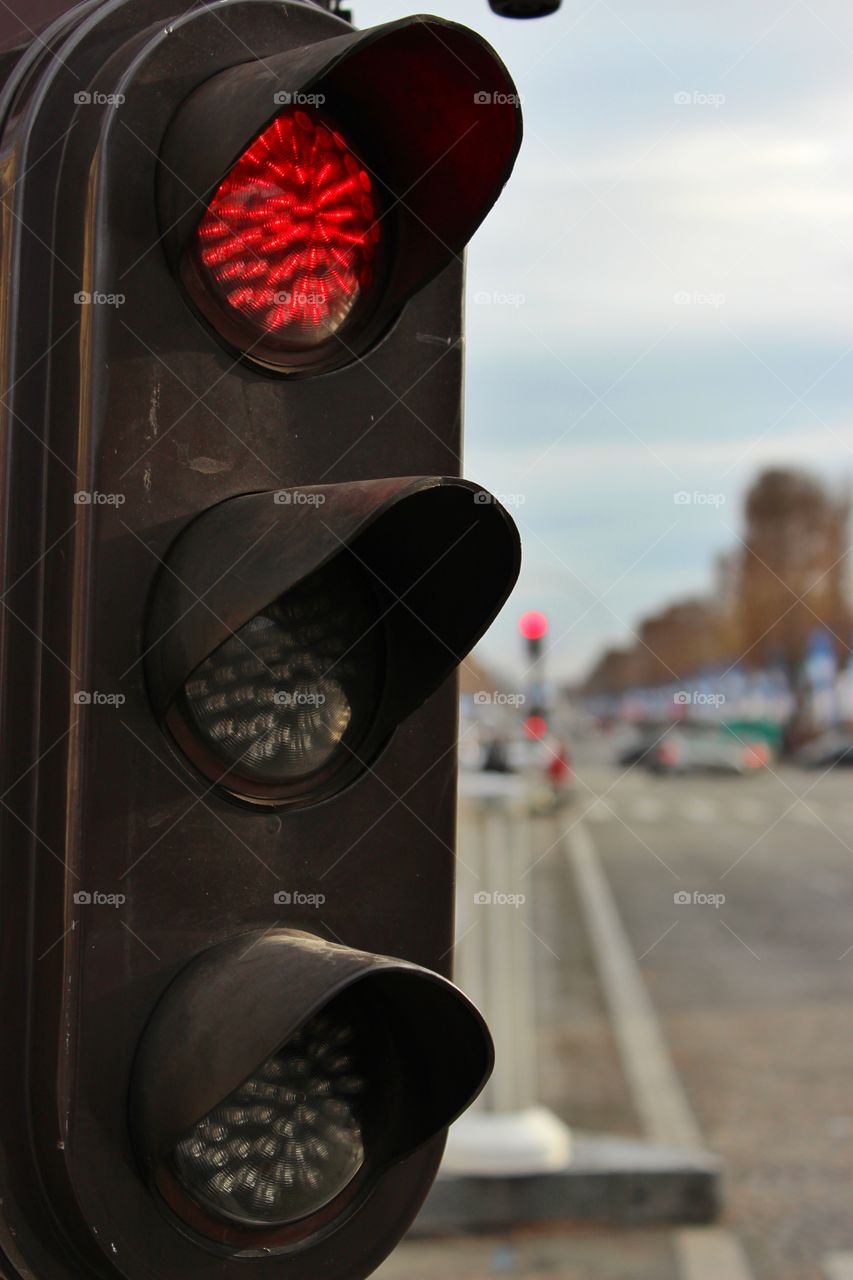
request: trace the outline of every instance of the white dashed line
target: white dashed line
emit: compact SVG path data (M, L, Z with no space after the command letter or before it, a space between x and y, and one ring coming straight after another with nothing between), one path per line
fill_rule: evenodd
M732 811L732 815L735 820L747 825L755 824L768 825L772 820L772 813L769 805L762 801L754 799L742 799L734 804Z
M716 804L703 798L697 797L689 797L684 802L682 808L682 816L689 822L704 825L713 823L718 820Z
M678 1231L673 1238L680 1280L752 1280L752 1272L745 1254L737 1239L727 1230L711 1228L697 1229ZM849 1272L846 1280L851 1280ZM844 1280L842 1276L836 1280Z
M802 825L813 826L822 825L822 819L813 806L808 807L801 803L797 803L794 808L790 811L789 818Z
M615 821L615 814L605 803L597 802L584 812L584 820L597 824Z
M826 1280L853 1280L853 1252L828 1254L823 1260L822 1266Z
M655 823L664 820L667 816L665 806L660 799L653 797L641 797L632 804L628 816L628 821Z

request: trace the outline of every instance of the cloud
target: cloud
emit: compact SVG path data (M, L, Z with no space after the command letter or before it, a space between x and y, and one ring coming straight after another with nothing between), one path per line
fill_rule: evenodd
M813 0L787 8L772 0L606 0L567 1L557 17L532 24L502 21L471 0L462 16L497 45L524 95L526 138L514 177L468 249L466 463L469 474L499 493L523 492L524 570L511 605L487 637L485 652L509 669L521 663L514 618L522 608L545 607L554 617L552 671L565 676L583 670L603 643L629 635L628 624L674 597L708 589L714 553L731 546L740 499L757 467L779 462L810 466L849 484L853 390L853 317L849 303L853 256L853 93L848 82L853 16L849 0ZM362 23L401 17L411 10L405 0L353 0ZM723 508L675 511L671 494L678 489L725 492ZM572 572L599 593L618 581L606 600L584 613L593 598ZM459 3L433 0L432 11L459 19Z

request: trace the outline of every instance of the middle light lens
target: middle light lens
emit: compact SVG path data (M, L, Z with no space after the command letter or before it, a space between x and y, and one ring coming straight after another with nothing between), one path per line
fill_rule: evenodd
M238 629L197 668L184 687L184 703L191 726L222 763L223 769L245 778L277 785L295 783L341 763L351 762L374 717L382 686L384 643L377 596L358 562L344 555L311 576Z

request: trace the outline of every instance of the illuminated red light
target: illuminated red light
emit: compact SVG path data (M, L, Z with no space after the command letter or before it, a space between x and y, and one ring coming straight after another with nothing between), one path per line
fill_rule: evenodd
M344 139L318 112L300 109L282 113L252 142L216 190L196 232L196 256L209 289L222 307L249 326L247 345L256 337L280 350L305 350L321 344L341 328L373 281L380 230L371 177L353 154Z
M518 624L518 628L522 636L528 640L536 640L542 638L548 630L548 620L545 614L538 611L528 611L521 615Z
M547 723L543 716L536 715L531 715L524 721L523 730L525 735L529 740L534 741L540 740L546 736L548 729Z

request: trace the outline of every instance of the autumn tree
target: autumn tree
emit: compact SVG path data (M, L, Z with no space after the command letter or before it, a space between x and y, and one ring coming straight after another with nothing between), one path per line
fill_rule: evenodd
M738 629L744 664L755 669L780 664L785 670L795 701L794 726L804 727L808 713L805 664L813 631L822 627L832 633L838 653L849 653L850 616L847 595L849 532L849 505L813 476L798 470L777 468L763 472L748 492L737 598Z
M646 680L648 684L670 683L674 680L682 682L708 668L719 664L724 655L723 622L719 609L714 602L698 599L687 599L673 604L642 622L639 629L639 637L645 656Z

